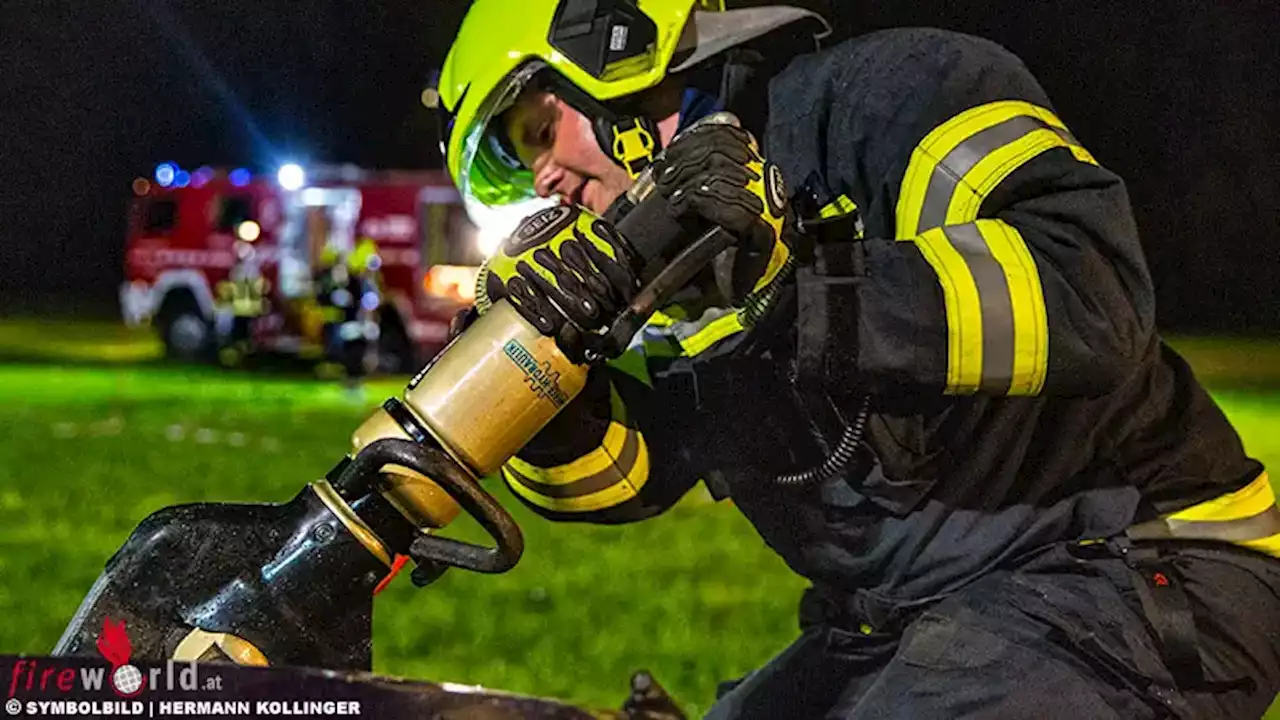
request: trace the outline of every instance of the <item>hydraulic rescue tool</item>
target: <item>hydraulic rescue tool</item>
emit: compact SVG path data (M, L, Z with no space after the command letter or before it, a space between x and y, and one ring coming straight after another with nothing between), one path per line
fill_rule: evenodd
M300 666L367 672L371 666L373 594L401 555L413 559L412 581L421 588L452 566L483 573L503 573L516 565L523 551L522 533L512 518L479 484L526 444L583 388L590 364L625 346L648 319L734 242L726 232L711 227L689 243L689 234L665 239L662 247L637 247L647 282L608 330L595 338L588 364L575 364L503 299L494 303L411 380L401 398L389 399L353 433L353 449L324 478L310 483L286 504L190 504L161 509L143 520L109 561L56 646L53 655L91 655L105 618L125 622L137 658L232 662L243 665ZM487 547L441 536L438 532L464 511L475 517L494 541ZM636 207L616 225L625 237L647 202L662 202L647 174L640 177L626 196ZM731 114L718 112L701 122L738 122Z

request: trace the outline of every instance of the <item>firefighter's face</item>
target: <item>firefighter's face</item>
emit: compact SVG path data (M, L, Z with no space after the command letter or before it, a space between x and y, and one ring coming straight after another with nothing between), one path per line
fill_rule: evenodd
M503 117L508 135L521 161L534 172L535 190L540 197L560 196L564 202L582 205L600 215L633 183L629 175L603 152L596 141L590 119L551 93L544 91L531 91L525 93ZM672 113L659 122L659 133L664 144L673 136L679 113Z

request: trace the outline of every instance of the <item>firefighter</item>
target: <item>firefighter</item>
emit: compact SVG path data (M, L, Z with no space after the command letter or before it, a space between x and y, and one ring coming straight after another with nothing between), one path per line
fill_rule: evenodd
M312 283L316 305L319 310L323 351L323 360L317 369L323 376L342 372L343 348L341 328L352 305L348 285L350 280L347 266L337 249L327 243L319 254Z
M382 302L380 273L381 261L375 241L364 236L347 257L345 296L349 298L339 332L342 347L341 356L347 387L353 391L359 388L361 379L368 373L370 348L376 347L379 330L379 310Z
M269 307L267 297L269 282L264 278L253 246L249 242L237 241L235 245L236 260L227 279L218 284L219 362L228 367L239 365L254 350L252 333L254 321L267 313Z
M1005 49L980 38L930 29L881 30L818 51L824 24L805 10L769 6L728 10L692 0L476 0L466 16L442 70L440 93L448 168L464 197L492 205L554 194L604 219L525 226L486 263L476 311L502 296L569 353L585 359L593 335L636 289L636 246L652 246L672 229L720 225L739 242L679 303L656 315L621 354L592 369L586 389L502 470L507 485L531 509L553 520L630 523L662 513L701 478L717 498L730 497L774 550L811 584L800 604L800 638L762 668L725 688L710 717L1115 717L1260 717L1280 688L1280 520L1269 479L1183 361L1154 330L1153 290L1123 182L1070 131L1028 69ZM632 207L623 193L650 164L659 196L625 239L611 226ZM720 108L736 113L745 127L690 124Z

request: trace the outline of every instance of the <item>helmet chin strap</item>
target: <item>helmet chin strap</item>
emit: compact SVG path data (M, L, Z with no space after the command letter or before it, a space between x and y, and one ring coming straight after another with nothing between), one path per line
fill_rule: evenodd
M625 170L632 179L637 178L651 164L662 148L661 138L656 121L646 116L625 114L614 109L590 96L571 83L561 81L558 75L552 74L549 79L550 88L553 93L591 119L595 138L604 154Z
M661 149L661 140L657 125L651 118L640 116L597 116L592 123L596 139L602 151L627 172L634 181L649 166Z

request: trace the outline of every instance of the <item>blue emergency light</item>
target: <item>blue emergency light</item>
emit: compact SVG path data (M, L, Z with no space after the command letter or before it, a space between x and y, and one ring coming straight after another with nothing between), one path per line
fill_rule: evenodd
M168 187L174 183L176 176L178 172L178 168L175 164L166 162L158 165L155 171L155 179L157 184L162 187Z

